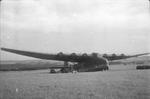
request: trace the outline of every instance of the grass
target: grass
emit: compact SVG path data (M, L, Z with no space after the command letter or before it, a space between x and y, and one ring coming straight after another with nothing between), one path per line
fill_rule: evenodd
M80 73L74 74L70 73L66 74L49 74L47 70L26 71L22 71L0 72L0 99L150 99L150 70L135 70L135 67L127 66L128 65L123 66L117 65L113 65L109 68L111 69L110 71L102 72L96 72Z

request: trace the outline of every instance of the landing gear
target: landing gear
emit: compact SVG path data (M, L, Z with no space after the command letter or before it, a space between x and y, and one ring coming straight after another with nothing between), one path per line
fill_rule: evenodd
M109 67L107 65L106 70L109 70Z
M109 70L109 67L107 66L102 70Z
M61 68L60 72L62 73L66 73L71 72L70 68Z
M60 71L62 72L60 73L67 73L67 70L64 68L63 67Z
M50 73L56 73L55 69L50 69Z

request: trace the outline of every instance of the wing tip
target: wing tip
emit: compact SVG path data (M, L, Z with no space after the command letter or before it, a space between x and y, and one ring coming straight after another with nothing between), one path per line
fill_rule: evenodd
M8 48L1 47L0 49L2 50L6 50Z
M4 48L6 47L1 47L0 49L3 51L9 51L14 49Z

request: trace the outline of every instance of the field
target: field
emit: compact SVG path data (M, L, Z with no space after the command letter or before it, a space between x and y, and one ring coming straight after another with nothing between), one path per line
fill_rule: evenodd
M47 70L24 71L13 71L5 72L1 71L0 74L0 99L150 99L150 70L137 70L136 71L135 66L129 65L110 65L110 71L100 72L76 73L76 74L69 73L63 74L49 74L49 71Z

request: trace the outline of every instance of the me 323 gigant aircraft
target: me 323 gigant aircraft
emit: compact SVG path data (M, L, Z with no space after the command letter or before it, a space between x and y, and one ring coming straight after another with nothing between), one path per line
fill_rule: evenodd
M60 72L65 73L75 71L81 72L85 72L100 71L107 70L109 69L108 65L109 67L109 61L119 60L121 59L125 59L133 57L136 57L144 55L150 54L150 53L146 53L133 55L126 55L122 54L117 56L117 55L114 54L110 55L105 54L101 55L101 56L96 53L92 53L91 55L86 54L86 53L79 55L74 53L70 54L64 54L61 52L57 54L49 54L36 52L26 51L19 50L6 48L1 48L1 50L22 55L36 58L50 60L64 61L64 66L58 67L50 67L51 73L55 73L55 69L60 69ZM68 62L71 62L75 64L73 65L68 65Z

